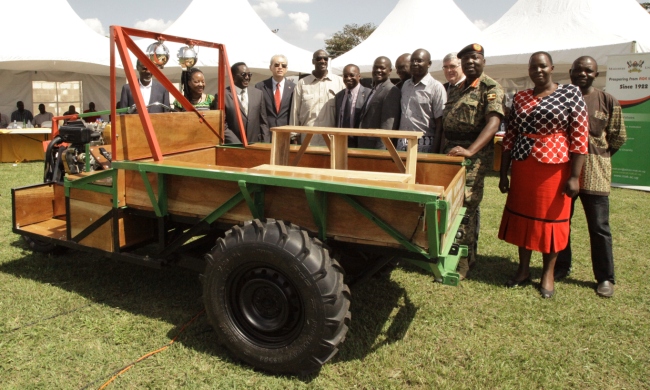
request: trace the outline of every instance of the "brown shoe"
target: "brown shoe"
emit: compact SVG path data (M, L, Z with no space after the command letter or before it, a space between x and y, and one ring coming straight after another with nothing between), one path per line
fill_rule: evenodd
M604 281L600 283L599 283L596 290L597 295L608 298L613 296L614 292L614 284L609 281Z
M461 257L458 263L457 270L459 274L459 280L463 280L466 279L470 269L467 257Z

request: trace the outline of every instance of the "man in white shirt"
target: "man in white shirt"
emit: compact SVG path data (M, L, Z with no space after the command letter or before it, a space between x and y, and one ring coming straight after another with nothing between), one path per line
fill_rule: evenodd
M140 92L142 93L144 102L148 105L154 103L161 103L166 106L170 107L169 93L160 83L155 80L147 68L137 60L136 69L139 74L139 84ZM129 108L135 103L132 94L131 89L129 84L125 84L121 90L120 108ZM155 105L148 108L148 113L159 113L167 111L167 109L159 105Z
M329 54L324 50L317 50L313 55L312 62L314 65L314 70L312 74L299 80L294 92L290 121L290 125L329 127L336 127L335 110L335 94L344 89L345 85L341 77L328 72L328 68ZM323 138L319 136L312 138L310 145L326 146L325 142Z
M442 84L447 92L451 86L457 86L465 80L465 76L462 70L460 60L457 56L457 53L453 52L446 55L443 59L443 70L447 83Z
M443 86L428 73L431 65L430 53L423 49L419 49L411 54L410 71L412 78L405 81L401 90L401 107L400 130L420 131L424 136L418 140L418 152L439 153L440 139L442 132L442 121L443 111L447 98L447 94ZM406 139L400 139L397 146L398 150L406 150Z
M40 113L35 116L34 119L34 123L33 123L35 127L41 127L43 122L50 121L51 123L53 116L53 114L45 111L45 105L41 103L38 107Z

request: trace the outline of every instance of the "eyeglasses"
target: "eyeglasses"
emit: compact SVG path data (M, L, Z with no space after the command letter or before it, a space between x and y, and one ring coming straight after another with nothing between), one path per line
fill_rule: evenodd
M276 63L275 62L274 67L277 68L281 67L286 69L287 68L287 64L281 63Z
M246 77L250 78L252 77L252 73L250 72L244 72L239 75L243 78L248 78Z
M314 60L319 61L327 61L330 59L326 56L318 56L320 57L315 57Z
M459 67L456 65L446 65L448 66L443 66L443 69L446 70L454 70Z

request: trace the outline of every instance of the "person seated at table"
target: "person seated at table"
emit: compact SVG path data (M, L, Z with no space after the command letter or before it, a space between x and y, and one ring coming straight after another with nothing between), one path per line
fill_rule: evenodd
M35 127L42 127L43 122L49 121L51 122L53 117L53 113L46 112L45 107L45 105L41 103L38 107L40 113L35 116L34 119L33 123Z
M98 115L96 116L91 116L83 118L85 122L91 123L96 121L102 117ZM82 111L85 113L89 113L96 112L95 104L94 102L90 102L89 105L89 109Z
M76 112L76 109L74 105L70 105L68 111L64 112L63 116L68 115L77 115L80 113ZM67 119L63 121L66 123L70 120L69 119Z
M209 110L211 105L214 100L214 96L209 94L204 93L205 83L205 78L203 72L198 68L191 68L184 72L183 71L182 82L182 90L183 94L197 110ZM177 111L186 111L178 100L173 101L173 108Z
M7 115L0 113L0 129L5 129L7 128L9 123L9 119L7 116Z
M28 110L24 109L24 103L21 101L17 101L17 109L12 113L10 118L11 122L15 121L18 123L26 123L34 120L33 114Z

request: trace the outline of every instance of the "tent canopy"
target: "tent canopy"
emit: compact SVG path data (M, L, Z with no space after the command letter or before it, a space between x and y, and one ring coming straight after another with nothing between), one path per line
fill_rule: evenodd
M277 54L282 54L287 57L289 64L289 72L296 72L309 73L314 68L311 63L312 53L288 43L273 33L253 9L247 0L194 0L173 24L164 31L165 34L180 36L225 44L230 64L237 62L245 62L251 71L270 75L269 65L271 57ZM205 72L218 67L218 51L209 49L201 48L198 55L199 61L197 66ZM224 15L211 23L197 20L196 16L205 14ZM180 45L169 43L169 47L171 56L170 63L176 60L176 54Z
M487 65L486 72L496 78L508 78L527 77L527 64L531 54L537 51L548 51L552 56L556 67L555 72L567 78L569 68L575 59L584 55L589 55L595 58L599 64L599 71L605 72L608 55L650 51L650 15L634 0L544 0L519 0L496 22L484 30L482 39L486 52Z
M340 74L347 64L355 64L359 66L362 73L368 75L371 71L374 60L380 56L387 56L394 62L402 53L411 53L420 48L428 50L433 61L431 72L440 70L442 66L442 58L450 52L457 52L470 43L478 42L480 38L480 31L466 16L452 0L400 0L392 11L369 37L355 48L337 58L332 61L332 67L334 71Z

